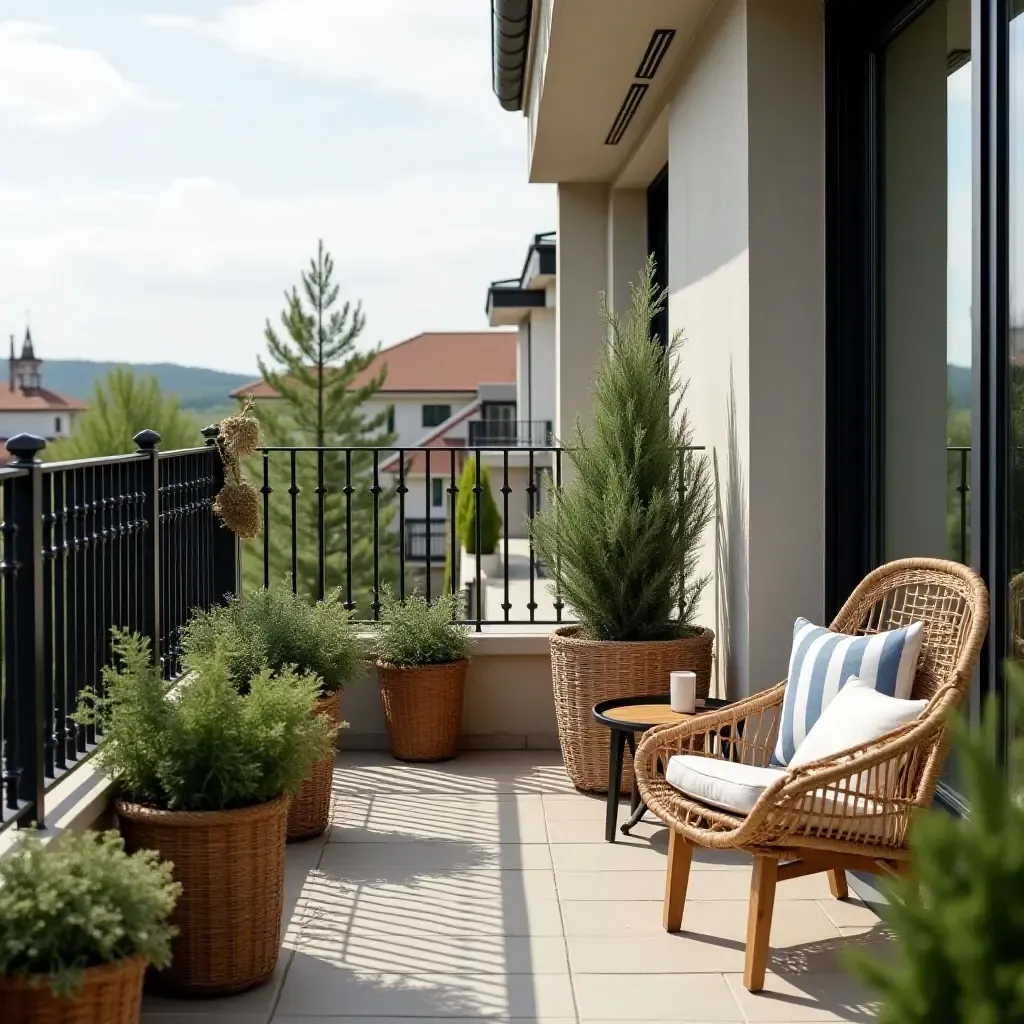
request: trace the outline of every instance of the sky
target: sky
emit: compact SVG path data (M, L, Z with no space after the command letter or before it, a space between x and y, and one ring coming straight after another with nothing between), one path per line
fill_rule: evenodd
M490 88L490 5L482 0L107 0L4 0L0 16L0 219L0 332L21 335L28 319L41 358L85 358L134 362L169 361L247 373L255 370L266 320L277 321L284 298L322 239L334 256L343 299L361 300L368 321L363 343L390 345L423 330L484 329L487 283L519 273L532 234L555 228L555 189L526 183L526 121L501 109Z

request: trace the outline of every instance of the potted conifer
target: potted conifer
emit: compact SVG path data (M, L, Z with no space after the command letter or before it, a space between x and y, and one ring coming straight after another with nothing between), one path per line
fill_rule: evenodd
M18 848L0 861L0 1018L7 1024L136 1024L140 1019L144 973L148 964L164 968L169 962L173 928L167 921L181 889L171 876L172 865L160 862L151 850L126 855L122 838L115 832L64 838L50 851L34 836L25 837Z
M466 460L460 480L456 514L456 528L462 547L468 555L474 556L482 574L493 574L498 568L498 546L501 530L502 520L491 490L488 468L482 461L479 467L479 487L477 477L477 456L472 456Z
M291 581L285 580L269 588L250 591L230 598L225 604L195 614L183 632L183 648L187 658L223 652L234 684L243 690L264 666L276 673L290 666L299 672L315 675L320 684L315 713L323 715L333 730L338 727L342 688L353 680L363 665L359 643L348 612L342 606L339 593L334 591L323 600L315 603L292 590ZM287 832L288 841L307 839L322 834L328 825L335 753L333 745L315 762L290 802Z
M709 579L696 573L704 532L714 517L708 458L694 450L677 359L682 340L681 331L663 345L651 338L651 322L666 298L655 289L653 257L631 289L631 306L623 319L611 315L602 297L601 312L609 332L595 380L592 425L586 430L576 423L576 436L565 452L573 468L568 485L552 489L549 503L529 523L534 545L579 625L557 629L551 637L552 674L563 759L574 785L585 791L606 790L609 734L592 722L592 706L606 698L668 693L671 670L694 670L699 698L709 693L714 634L694 623L697 602Z
M376 629L374 649L391 752L398 759L409 761L438 761L452 758L457 754L460 734L465 680L469 662L470 642L467 628L456 623L461 614L459 595L448 593L430 602L417 593L400 601L385 587L382 593L381 616Z
M285 835L289 798L309 772L310 764L323 756L333 743L333 729L314 709L320 688L319 678L288 668L275 673L264 666L242 691L232 681L228 659L222 651L187 658L185 675L179 684L167 684L153 663L147 641L134 634L114 630L115 664L104 669L104 693L84 693L76 720L101 724L106 738L96 755L121 788L114 807L127 850L152 849L171 862L182 892L171 922L179 929L172 943L172 965L152 975L155 987L180 995L225 995L256 986L272 976L278 955L283 897Z

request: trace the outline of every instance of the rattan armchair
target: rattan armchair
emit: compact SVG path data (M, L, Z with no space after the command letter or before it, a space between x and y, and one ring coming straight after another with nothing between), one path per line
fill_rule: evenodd
M701 804L670 786L663 776L670 757L680 752L768 767L781 719L785 682L720 711L649 731L636 750L635 767L640 793L649 808L671 829L663 917L664 928L673 933L681 928L693 847L746 851L754 857L748 916L744 983L752 993L763 989L776 882L827 871L833 897L847 898L846 869L882 874L900 874L910 857L906 836L913 811L931 804L948 746L947 715L961 704L968 691L988 625L988 594L980 576L960 564L934 559L908 559L884 565L863 579L830 626L843 633L872 634L923 620L925 634L911 696L930 701L922 717L868 745L786 772L766 789L745 817Z

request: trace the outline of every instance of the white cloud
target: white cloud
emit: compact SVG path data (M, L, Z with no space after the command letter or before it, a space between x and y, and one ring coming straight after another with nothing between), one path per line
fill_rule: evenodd
M52 30L45 26L8 20L0 22L0 111L31 125L48 129L74 129L100 121L116 109L139 101L141 91L100 54L92 50L68 47L54 40Z
M224 6L216 18L207 21L164 14L145 15L144 22L157 28L187 30L217 39L239 52L279 62L301 72L328 79L363 82L383 92L417 96L431 102L483 115L490 113L504 124L515 120L502 115L490 90L490 54L489 17L480 17L482 0L258 0Z
M322 236L334 255L343 298L362 299L368 316L367 343L391 343L425 329L483 329L485 292L489 279L517 272L531 232L554 226L554 192L548 186L526 186L514 167L507 174L413 175L378 188L272 197L247 194L224 182L206 179L180 180L157 192L102 191L55 194L34 190L0 188L0 220L5 226L5 244L0 253L0 334L16 329L28 307L41 355L142 361L160 359L246 371L254 367L266 318L277 319L283 290L293 284Z

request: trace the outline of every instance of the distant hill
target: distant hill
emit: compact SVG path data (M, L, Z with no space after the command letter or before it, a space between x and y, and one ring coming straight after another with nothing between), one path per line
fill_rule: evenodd
M231 391L253 380L256 375L244 375L169 363L132 364L128 367L138 374L147 374L156 376L163 391L180 395L182 407L195 410L221 409L232 404L229 395ZM111 370L127 364L81 360L48 360L43 363L43 379L45 386L68 397L88 401L93 393L95 381L106 376Z
M947 368L947 386L953 408L958 409L969 409L971 405L972 389L971 368L948 363Z

